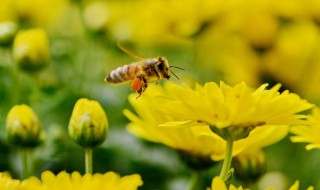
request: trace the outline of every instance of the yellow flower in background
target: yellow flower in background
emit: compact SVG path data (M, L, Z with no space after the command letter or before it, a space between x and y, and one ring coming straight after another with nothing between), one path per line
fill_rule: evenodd
M167 2L154 0L139 0L141 1L121 3L108 2L108 7L105 8L105 12L110 13L110 21L107 25L107 28L116 40L129 40L135 43L144 45L147 44L168 44L185 43L186 39L199 33L208 20L213 19L221 12L219 8L224 6L224 2L215 2L208 0L203 1L200 3L197 1L190 1L186 2L181 0L176 0ZM122 10L120 12L116 10ZM96 12L95 14L100 14ZM123 12L126 14L121 14Z
M3 22L11 22L9 21L13 22L17 20L16 14L14 10L14 5L12 0L1 0L0 3L0 13L1 11L0 17L0 21Z
M49 42L47 34L45 30L41 28L34 28L32 29L22 30L18 32L14 40L13 47L13 57L14 59L22 70L33 72L33 71L37 71L47 65L50 59L50 55Z
M274 80L279 81L287 87L309 99L316 100L319 95L320 91L317 87L320 81L319 73L320 71L320 44L320 35L318 31L318 26L311 21L304 22L299 22L288 26L279 31L278 37L273 49L266 53L263 59L264 66L263 68L265 73L274 78Z
M40 144L42 140L42 131L41 124L37 116L29 106L23 104L21 105L17 105L12 108L9 112L7 116L6 123L7 135L9 139L9 141L18 146L23 147L34 147Z
M90 189L109 190L135 190L143 184L140 175L136 174L129 175L121 177L114 172L108 172L104 174L86 174L82 176L79 172L74 172L70 174L63 171L56 175L55 175L50 171L44 171L41 176L41 180L35 177L31 177L27 179L22 181L13 179L5 173L0 173L0 189L3 190L59 190L63 189L74 190L86 190Z
M13 10L16 16L17 17L25 24L29 25L30 26L39 26L44 27L49 29L51 27L56 25L57 21L60 21L61 17L69 4L68 1L62 0L40 0L42 1L36 0L11 0L12 2L13 7L11 7Z
M312 113L308 119L312 122L314 123L314 125L308 126L297 126L291 127L291 128L290 132L294 134L296 136L292 136L291 139L292 142L302 142L309 143L306 147L307 150L310 150L315 148L320 149L320 109L317 107L312 110Z
M280 85L277 85L268 90L266 89L267 85L262 85L256 90L248 87L245 83L241 83L233 87L229 86L221 81L220 86L213 82L208 82L204 86L196 85L195 91L185 85L180 86L174 84L166 85L166 93L156 99L154 106L160 111L168 115L175 116L176 121L166 123L161 126L173 127L182 126L209 125L219 130L225 128L232 130L234 134L238 133L237 129L246 130L251 130L258 126L267 125L292 125L307 124L308 122L303 120L306 116L298 113L309 109L314 106L301 98L296 94L285 91L281 93L278 92Z
M295 181L295 183L288 189L291 190L299 190L299 181ZM312 190L315 189L311 186L310 186L305 190Z
M168 89L158 85L150 85L145 93L138 99L136 99L136 94L131 94L129 97L129 101L136 113L135 114L128 110L124 110L124 115L132 122L128 124L127 128L132 134L149 141L163 144L176 150L181 152L188 153L187 156L194 157L210 158L215 161L218 161L224 159L226 149L224 140L220 137L211 131L208 125L201 125L193 127L178 128L166 127L159 127L160 124L174 120L180 116L173 116L158 110L163 108L159 105L168 100L164 99L159 102L157 98L162 97L167 95ZM288 131L288 126L269 126L265 128L257 128L251 131L248 137L235 142L234 144L233 155L234 156L248 149L253 149L270 145L280 140L285 137ZM169 87L171 85L165 85L165 87ZM155 105L160 106L158 109Z
M75 105L71 116L69 125L68 130L69 128L69 134L72 139L80 145L86 148L93 148L101 144L105 141L108 131L108 122L106 114L100 104L96 101L83 98L77 101Z
M83 19L86 26L91 30L97 32L99 32L105 29L107 25L107 23L110 19L110 12L108 4L104 1L94 1L96 2L91 2L91 3L85 6L83 13Z
M243 20L242 30L241 28L239 29L243 31L243 36L247 39L254 48L258 48L260 49L265 48L269 48L273 45L276 38L277 33L278 29L278 22L276 18L276 16L271 14L270 11L258 11L254 9L245 14L243 14Z

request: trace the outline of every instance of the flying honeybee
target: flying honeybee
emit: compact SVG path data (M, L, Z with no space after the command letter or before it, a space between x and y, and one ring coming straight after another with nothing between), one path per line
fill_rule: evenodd
M157 80L157 84L163 78L170 79L169 71L176 77L179 79L170 69L172 67L184 70L183 68L178 67L174 66L170 66L166 58L161 56L156 58L143 58L137 55L122 47L118 44L120 49L138 60L137 62L133 62L127 65L122 66L112 71L106 76L105 81L113 84L117 84L129 81L132 81L131 88L139 93L137 98L141 96L141 95L147 88L150 80Z

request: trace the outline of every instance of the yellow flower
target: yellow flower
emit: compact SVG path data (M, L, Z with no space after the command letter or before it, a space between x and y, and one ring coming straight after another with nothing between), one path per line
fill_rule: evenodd
M211 186L211 190L243 190L243 188L241 186L237 188L233 185L231 184L228 189L227 187L223 180L219 177L214 177L216 178L213 178ZM210 190L209 188L208 190Z
M104 174L86 174L82 176L79 172L73 172L71 175L63 171L56 175L55 175L50 171L44 171L41 176L41 180L35 177L31 177L27 179L22 181L13 179L6 173L0 173L0 189L3 190L59 190L63 189L74 190L85 190L89 189L110 190L135 190L143 184L140 175L136 174L121 177L117 174L113 172L108 172Z
M117 174L113 172L108 172L104 174L86 174L82 176L79 172L73 172L71 175L63 171L56 175L55 175L50 171L44 171L41 176L41 180L34 177L24 180L22 185L23 189L44 190L59 190L63 189L74 190L85 190L89 189L110 190L137 190L139 185L140 187L143 183L140 176L136 174L121 177Z
M45 30L40 28L33 28L35 29L22 30L18 32L14 40L13 47L13 56L20 68L26 71L37 71L42 68L48 64L50 58L49 41Z
M299 181L295 181L295 183L288 189L291 190L299 190ZM312 190L315 189L311 186L310 186L306 189L308 190Z
M1 22L10 21L14 22L15 21L17 20L16 15L16 13L14 9L14 5L12 0L1 0L0 3L0 13L1 11L0 20Z
M253 47L258 48L267 48L271 47L276 39L276 37L278 26L277 20L275 16L269 12L265 11L258 11L254 10L253 12L249 12L248 15L243 14L244 20L243 29L242 29L244 37L246 37Z
M6 123L7 134L10 141L14 144L18 146L25 147L34 147L41 143L42 137L42 130L40 122L37 116L29 106L23 104L21 105L17 105L12 108L9 112L7 116Z
M211 129L224 138L222 129L226 129L232 134L234 141L246 137L252 129L258 126L267 125L293 125L306 124L309 122L302 120L307 116L297 114L314 106L301 98L296 94L285 91L281 93L278 92L280 85L277 85L268 90L266 89L267 85L261 85L258 89L254 90L248 87L245 83L241 83L233 87L229 86L221 81L220 86L213 82L208 82L204 86L196 85L195 91L185 85L181 86L171 84L166 86L166 90L162 97L158 97L154 105L161 112L168 115L175 116L175 121L163 124L162 126L172 127L183 126L206 125L210 125Z
M15 180L10 177L11 176L7 174L9 173L5 173L1 172L0 175L0 189L3 190L18 190L20 189L20 185L22 183L18 180Z
M92 2L85 7L84 9L83 18L84 22L89 29L95 32L99 32L104 30L105 29L106 29L107 22L109 21L110 17L110 11L108 5L105 1L94 1L96 2Z
M61 17L66 9L68 5L70 5L68 1L62 0L40 0L42 1L36 0L11 0L16 16L25 24L31 26L39 26L43 27L48 28L52 27L56 25L57 21L61 21Z
M219 8L225 4L218 2L214 2L207 0L201 2L195 1L190 1L186 2L181 0L175 0L167 2L154 0L142 0L138 2L129 2L125 4L121 3L113 3L114 5L111 11L120 9L127 14L119 14L119 11L115 11L110 18L111 19L108 25L112 35L119 39L131 39L129 40L139 42L139 44L171 44L185 42L186 37L191 37L196 35L201 32L206 26L210 20L220 13ZM161 12L161 14L156 14L157 12ZM135 7L139 9L131 8Z
M305 142L310 144L306 145L306 149L309 150L316 148L320 149L320 109L317 107L312 110L312 113L308 119L312 122L317 124L315 124L310 126L296 126L291 128L290 132L296 135L297 136L292 136L291 139L294 142Z
M108 131L108 122L107 117L103 109L100 104L96 101L83 98L77 101L75 105L70 119L69 128L69 133L71 138L80 145L84 147L92 148L97 146L103 143L106 138Z
M284 85L298 93L309 99L318 100L320 91L317 87L320 81L319 74L320 69L319 62L320 61L319 52L320 36L318 32L318 26L312 22L307 21L305 22L299 22L288 26L279 31L278 37L273 49L270 50L263 58L265 72L275 80L280 81ZM304 47L302 49L298 47Z
M251 190L247 188L242 188L241 186L237 188L233 185L231 184L228 188L224 182L220 177L214 177L212 181L211 188L207 188L207 190ZM288 189L291 190L298 190L299 188L299 181L297 181ZM274 189L271 185L271 187L264 189L267 190L274 190ZM313 189L312 185L311 187L308 187L307 190L313 190Z
M224 145L218 136L201 135L201 133L210 133L209 127L205 126L199 126L196 131L191 128L184 128L180 129L172 128L161 128L157 126L164 122L171 120L171 117L167 116L156 111L152 104L154 98L153 94L148 92L154 92L156 94L162 90L159 86L149 85L147 93L146 91L143 96L136 100L136 94L131 94L129 97L129 102L134 108L137 114L135 114L128 110L124 110L124 115L132 122L127 125L128 131L139 137L152 142L163 144L177 151L188 166L195 169L204 169L215 163L210 159L210 155L221 155L221 150Z
M124 115L132 122L128 124L127 128L132 134L149 141L163 144L176 150L181 153L185 153L185 156L201 158L210 158L215 161L218 161L224 159L225 153L225 143L223 139L216 134L212 133L208 125L200 125L196 127L173 128L171 127L159 127L160 124L171 121L178 117L168 115L159 110L155 105L163 104L168 99L158 100L157 97L166 95L169 91L165 88L159 85L150 85L145 93L138 99L136 99L136 94L131 94L129 97L129 101L136 113L135 114L128 110L124 110ZM234 156L247 149L259 148L267 146L276 142L285 137L288 131L288 127L284 126L271 126L264 128L257 128L253 130L247 138L234 142L233 156Z

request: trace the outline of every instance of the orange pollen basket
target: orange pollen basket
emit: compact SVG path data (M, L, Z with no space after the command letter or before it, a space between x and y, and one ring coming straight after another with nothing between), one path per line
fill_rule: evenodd
M141 84L141 80L138 78L134 78L131 84L131 88L136 91L140 89L142 85Z

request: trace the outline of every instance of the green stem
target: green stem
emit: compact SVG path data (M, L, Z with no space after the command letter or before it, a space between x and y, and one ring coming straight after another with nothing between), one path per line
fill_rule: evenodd
M12 102L14 105L19 103L20 99L20 88L21 90L20 78L19 71L15 63L11 52L7 53L10 54L9 59L9 64L11 67L11 78L14 88L12 88L11 93L11 98Z
M22 164L21 175L21 177L22 179L26 179L28 176L29 174L28 167L29 169L28 164L28 150L24 148L23 147L20 151Z
M92 157L93 149L89 148L85 148L85 169L86 173L92 174L93 169L91 168L93 168L92 165Z
M191 178L191 182L190 185L189 190L198 190L202 189L202 184L201 175L202 177L201 173L202 175L201 171L199 171L193 170Z
M40 102L42 94L40 87L39 80L39 75L38 73L34 73L31 77L32 81L32 94L30 96L30 102L32 105L36 110L39 109Z
M220 175L220 177L223 181L227 181L229 176L230 166L231 168L232 154L233 144L233 140L230 135L226 140L226 152L223 164Z

